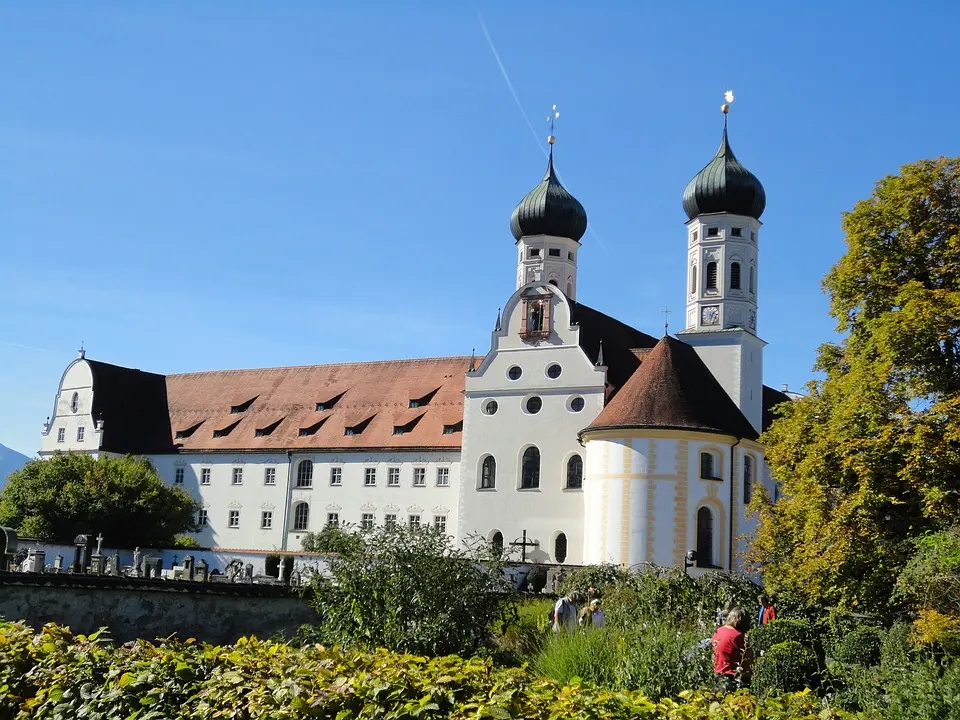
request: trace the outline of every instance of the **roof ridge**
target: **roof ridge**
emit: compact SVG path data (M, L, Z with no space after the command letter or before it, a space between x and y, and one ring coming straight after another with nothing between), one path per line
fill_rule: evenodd
M439 356L435 357L394 359L390 360L368 360L348 362L295 365L287 365L263 367L255 367L224 369L220 370L216 369L168 374L164 377L182 377L215 373L225 374L230 373L238 373L279 370L289 370L309 368L330 368L363 365L380 365L402 363L411 363L435 361L461 361L466 362L470 361L470 356Z

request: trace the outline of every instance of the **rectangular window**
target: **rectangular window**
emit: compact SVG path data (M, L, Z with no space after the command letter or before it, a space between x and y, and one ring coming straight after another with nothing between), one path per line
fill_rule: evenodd
M701 463L701 468L700 477L704 479L715 479L714 458L712 454L708 452L703 452L700 457Z
M719 237L719 227L707 227L707 237Z
M751 231L751 241L755 242L756 240L756 233L753 231Z
M742 237L742 228L737 227L733 227L731 230L731 236L736 237Z
M198 514L198 525L204 526L208 525L208 511L205 509L201 509Z
M339 525L339 514L335 512L331 512L327 514L327 526L331 527L335 527Z
M384 519L386 528L391 529L395 528L397 523L397 515L392 513L388 514L385 514Z
M342 468L338 467L332 467L330 470L330 486L341 486L342 482Z
M442 467L438 467L436 477L436 485L439 487L445 487L449 486L449 468Z
M82 426L77 428L77 442L82 442L84 439L85 432L85 428Z
M421 521L421 516L418 514L410 514L408 522L410 528L419 528Z
M65 441L65 428L60 428L58 429L57 438L57 443L61 443Z
M175 469L175 473L174 484L183 484L184 480L184 468L180 467Z
M434 525L437 530L442 533L446 533L447 519L446 515L438 515L434 517Z
M371 487L376 485L376 476L377 468L365 468L364 475L364 487Z
M239 468L235 467L232 471L232 485L241 485L243 478L243 468Z
M698 230L694 230L693 233L692 238L694 242L698 241L699 235L699 234Z
M228 523L228 527L233 528L239 528L240 510L230 510L229 513Z
M200 485L210 485L211 479L211 468L202 468L201 472Z
M559 248L549 248L548 251L548 255L551 257L561 257L561 252Z
M529 258L540 257L540 249L538 248L530 248L528 252L528 256Z
M388 470L388 486L395 487L400 485L400 467L389 467Z
M374 514L365 512L361 516L361 529L372 529L374 526Z
M568 259L569 261L573 261L574 259L574 253L569 251L568 252Z
M272 528L272 511L262 511L261 516L261 529L268 529Z
M276 485L276 468L269 467L264 469L264 485Z
M413 471L413 487L421 487L425 486L425 478L426 468L422 467L415 467Z

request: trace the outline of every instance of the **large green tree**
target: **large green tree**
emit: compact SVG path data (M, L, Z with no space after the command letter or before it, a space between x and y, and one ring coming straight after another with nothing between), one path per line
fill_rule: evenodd
M147 459L132 457L117 458L102 456L97 459L85 454L58 454L48 459L33 461L9 476L7 484L0 497L0 524L15 528L20 535L52 541L69 542L79 533L101 533L110 545L119 547L154 546L172 546L178 533L197 531L196 520L198 505L184 490L165 484Z
M913 551L915 537L957 523L960 506L960 217L960 158L941 158L903 166L899 174L883 178L870 196L842 218L848 250L823 281L842 342L820 346L816 367L825 377L808 385L808 397L787 404L764 437L773 474L781 483L784 497L776 504L758 496L761 522L753 553L770 587L792 591L813 601L877 610L886 607L894 581Z

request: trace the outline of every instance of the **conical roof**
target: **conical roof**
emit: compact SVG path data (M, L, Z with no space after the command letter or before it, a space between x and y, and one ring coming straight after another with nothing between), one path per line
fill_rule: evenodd
M729 145L726 126L724 127L721 144L714 158L696 175L690 180L683 193L683 208L689 219L702 214L722 212L752 217L759 220L765 208L765 191L759 180L738 161Z
M553 148L551 144L546 173L543 178L520 202L512 212L510 221L511 231L516 241L525 236L548 235L567 238L579 241L587 230L587 215L581 203L566 190L557 178L553 161Z
M759 435L691 346L666 335L642 360L642 364L592 423L583 431L614 428L642 428L677 429L723 433L742 438L756 439Z

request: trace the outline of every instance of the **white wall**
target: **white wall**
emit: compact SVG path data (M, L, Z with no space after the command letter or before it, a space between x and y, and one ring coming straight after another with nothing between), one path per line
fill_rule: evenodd
M46 456L58 451L65 452L70 451L96 453L100 446L101 432L97 430L95 419L92 415L93 391L93 381L91 368L85 359L77 358L66 368L59 385L49 426L41 434L41 444L39 455ZM72 403L75 393L77 397L77 410L73 412ZM78 430L83 427L83 439L78 441ZM61 428L64 436L63 442L58 440Z
M460 535L475 533L488 538L496 531L502 532L506 544L520 538L525 529L530 539L540 543L538 551L528 551L528 557L555 563L555 539L561 531L567 538L567 563L580 563L583 543L583 490L566 488L567 461L575 453L586 459L576 435L602 411L605 370L594 367L577 343L578 328L570 326L570 307L562 292L550 285L534 284L517 290L505 307L501 331L493 334L491 350L475 373L469 373L466 380ZM550 298L553 327L549 337L536 343L521 339L522 293L536 287ZM520 486L520 465L524 450L533 444L541 451L540 488L524 490ZM480 489L480 469L483 458L491 454L497 462L496 488ZM535 415L524 411L525 404L533 395L542 399L542 409ZM584 406L580 412L570 411L571 398L583 398ZM545 373L552 364L561 366L561 374L554 380ZM510 380L507 372L513 365L522 368L520 379ZM484 414L484 407L493 399L499 406L495 415Z

